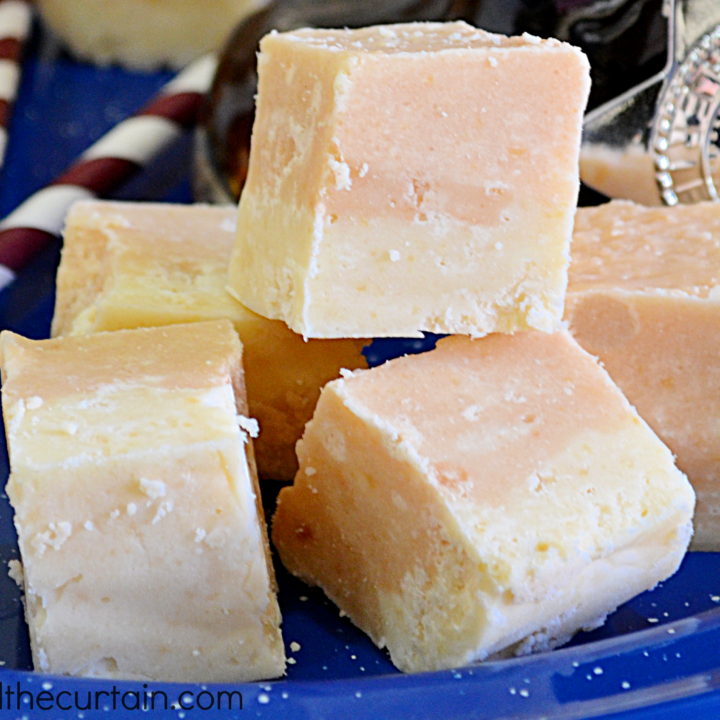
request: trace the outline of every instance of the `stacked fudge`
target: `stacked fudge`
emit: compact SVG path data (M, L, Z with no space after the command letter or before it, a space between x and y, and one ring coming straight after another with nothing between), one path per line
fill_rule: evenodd
M279 496L272 537L288 570L325 591L405 671L446 668L482 659L554 647L582 628L596 627L615 607L675 572L690 542L695 494L669 451L598 364L562 326L576 194L580 129L589 84L586 58L570 45L532 37L506 38L452 23L387 26L353 31L304 30L265 37L259 58L259 97L248 179L237 215L233 209L108 203L78 203L68 216L52 340L33 342L5 332L2 339L3 402L12 470L9 486L23 559L27 610L36 669L75 674L183 680L248 680L282 675L285 657L257 476L295 480ZM610 205L608 218L584 215L587 236L568 302L571 329L592 354L626 340L646 319L620 322L649 296L647 320L669 294L620 283L627 273L607 260L608 277L600 280L592 253L608 249L595 239L620 211L646 222L639 208ZM419 336L423 330L452 334L433 351L364 370L363 337ZM637 340L638 357L654 341Z

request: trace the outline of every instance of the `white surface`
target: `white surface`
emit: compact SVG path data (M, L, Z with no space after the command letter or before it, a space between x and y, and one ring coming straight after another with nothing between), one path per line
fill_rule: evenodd
M6 38L11 37L20 40L24 40L29 33L32 17L32 13L28 2L21 0L6 0L0 3L0 38Z
M72 204L78 200L85 199L92 199L95 195L86 189L70 185L56 185L42 189L30 197L0 223L0 230L18 227L28 227L46 231L57 235L61 233L67 211Z
M11 102L15 100L17 94L17 90L20 78L20 66L16 63L10 60L4 59L0 59L0 100L4 100ZM0 4L0 9L2 8L2 4Z
M177 123L158 116L139 116L130 118L122 122L97 141L81 156L81 160L90 160L103 157L122 158L144 166L166 147L181 137L182 129Z
M162 91L164 95L185 92L193 92L206 93L210 88L214 77L218 62L218 58L213 54L208 54L193 62L164 87Z

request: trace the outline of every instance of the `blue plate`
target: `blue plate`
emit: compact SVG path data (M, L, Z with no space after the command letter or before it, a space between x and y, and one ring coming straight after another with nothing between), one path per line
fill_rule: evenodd
M2 571L0 577L0 715L20 719L76 717L136 717L144 704L150 713L180 718L222 712L223 716L281 718L562 718L609 717L674 719L720 717L720 553L689 554L675 577L621 607L600 630L580 634L565 648L541 655L436 673L403 676L394 669L385 652L379 650L316 589L310 588L288 575L276 562L287 654L293 660L283 681L225 686L153 684L70 679L32 674L28 638L18 588ZM36 40L30 50L12 126L9 152L0 183L0 215L4 215L63 170L89 144L144 103L169 77L166 73L134 74L116 69L99 69L73 62ZM54 275L59 248L51 248L0 295L0 325L37 339L48 336L54 298ZM190 202L188 141L142 178L123 189L119 197ZM368 351L369 362L376 365L389 357L430 348L435 338L375 342ZM0 562L18 557L11 510L4 493L0 499ZM280 482L263 484L265 509L271 515ZM8 475L5 451L0 452L0 474Z

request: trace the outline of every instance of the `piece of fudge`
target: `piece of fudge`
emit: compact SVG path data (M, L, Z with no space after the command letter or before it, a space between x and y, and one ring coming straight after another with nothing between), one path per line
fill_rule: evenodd
M267 0L111 0L37 0L43 21L79 58L104 65L118 63L131 69L150 70L168 66L178 69L203 54L221 47L235 24L267 4Z
M237 239L230 267L229 290L244 304L266 317L280 318L304 337L419 336L419 330L476 335L529 328L551 331L560 321L567 278L568 253L578 189L578 159L582 117L589 88L588 61L580 51L568 44L528 36L505 38L459 22L410 24L350 30L303 30L264 37L258 62L259 86L248 176L240 201Z
M226 273L234 238L237 213L236 208L90 201L77 203L69 212L64 233L63 255L58 273L53 336L226 318L233 322L242 342L250 414L260 423L260 435L254 443L260 477L291 480L298 468L294 447L314 409L322 385L338 377L341 368L367 367L361 352L364 340L305 341L280 321L270 321L245 308L225 291Z
M638 415L593 358L564 332L495 335L479 340L457 337L441 340L434 352L399 359L327 384L298 449L300 469L293 486L281 491L273 524L273 540L287 569L309 583L318 586L405 671L444 669L499 655L547 649L563 642L579 629L598 626L615 607L676 572L690 539L694 494L684 475L674 466L672 455Z
M720 551L720 302L720 205L710 203L651 209L620 200L598 207L579 209L576 218L566 309L570 330L581 345L600 360L631 403L677 457L678 467L686 473L698 496L692 549Z
M200 324L102 333L87 337L32 341L6 331L0 336L3 406L11 469L7 492L14 510L24 573L26 611L35 670L60 674L176 681L244 681L281 676L285 667L275 583L250 440L256 424L247 414L239 338L228 320Z

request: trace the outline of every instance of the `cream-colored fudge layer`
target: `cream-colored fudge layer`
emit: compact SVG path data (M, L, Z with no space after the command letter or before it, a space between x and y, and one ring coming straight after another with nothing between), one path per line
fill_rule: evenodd
M234 240L237 210L233 208L89 201L74 205L67 217L62 258L58 273L53 335L60 336L224 318L232 320L243 344L243 356L250 413L260 422L260 434L254 444L260 477L291 480L298 468L294 447L312 413L322 386L339 375L340 368L367 367L361 352L364 340L305 341L280 321L266 319L246 309L225 291L227 267Z
M678 467L686 472L698 495L692 549L720 551L720 207L712 203L664 208L647 208L627 202L617 201L599 207L579 209L576 218L566 309L570 329L581 346L598 357L635 408L676 455Z
M255 423L247 417L240 344L230 322L221 321L35 342L5 331L1 337L2 399L11 469L7 490L14 511L24 572L26 610L35 670L61 674L180 681L244 681L282 676L285 666L275 583L249 437Z
M43 19L77 56L101 64L118 63L130 68L147 70L166 66L180 68L204 53L220 48L236 23L267 3L264 0L39 0L39 6Z
M247 306L266 317L282 319L306 337L418 336L421 330L477 335L528 328L552 331L562 315L572 221L578 190L578 158L582 115L589 87L587 58L577 49L554 40L500 37L459 22L383 26L350 31L304 30L266 36L260 45L258 98L247 183L241 196L237 240L229 272L230 291Z
M406 357L327 385L299 446L300 470L292 487L281 490L272 536L287 569L312 584L318 584L380 647L387 647L394 663L405 672L447 668L498 655L547 649L565 641L578 629L598 626L615 607L675 572L690 541L694 494L684 475L674 467L672 455L634 411L604 371L565 332L498 335L475 341L458 337L442 340L434 352Z

